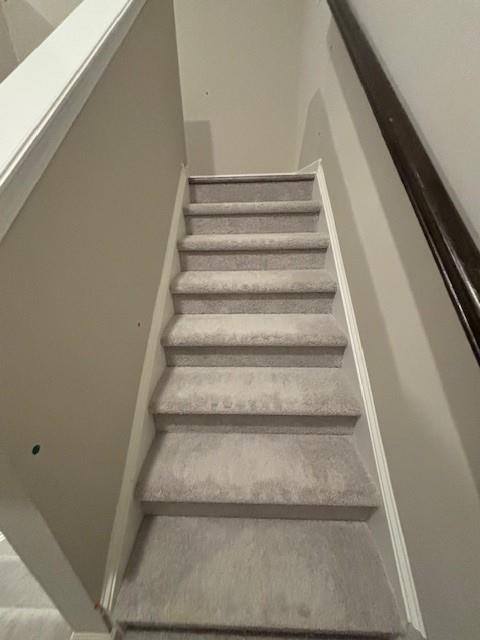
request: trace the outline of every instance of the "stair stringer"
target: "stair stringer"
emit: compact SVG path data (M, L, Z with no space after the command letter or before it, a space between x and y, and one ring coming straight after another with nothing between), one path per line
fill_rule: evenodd
M391 480L373 395L343 260L333 212L321 159L300 170L315 173L315 178L312 197L321 200L325 216L320 218L318 231L328 231L330 243L325 260L325 267L337 279L338 289L333 304L332 311L337 321L348 337L348 341L343 360L343 372L361 400L363 411L356 425L354 436L357 448L366 467L379 486L382 502L368 523L378 547L397 600L407 633L406 637L427 638L410 563Z

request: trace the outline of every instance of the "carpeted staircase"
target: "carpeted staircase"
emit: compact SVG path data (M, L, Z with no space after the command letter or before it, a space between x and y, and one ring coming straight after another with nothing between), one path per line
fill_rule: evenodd
M145 515L116 604L115 617L126 627L128 640L171 640L297 637L388 638L398 636L401 625L392 593L367 522L381 499L355 448L352 434L362 407L342 374L342 361L347 339L331 312L337 286L334 278L324 267L329 244L328 234L318 232L322 204L312 199L313 174L293 174L280 176L190 179L190 204L185 210L187 235L178 245L183 270L171 284L176 314L162 337L168 365L152 401L158 432L138 482L137 495Z

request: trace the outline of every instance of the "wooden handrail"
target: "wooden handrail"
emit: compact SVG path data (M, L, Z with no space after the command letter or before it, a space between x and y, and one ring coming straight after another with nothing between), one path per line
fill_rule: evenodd
M395 91L350 7L348 0L328 0L328 4L367 96L383 136L444 281L448 292L462 324L478 363L480 364L480 251L455 206Z

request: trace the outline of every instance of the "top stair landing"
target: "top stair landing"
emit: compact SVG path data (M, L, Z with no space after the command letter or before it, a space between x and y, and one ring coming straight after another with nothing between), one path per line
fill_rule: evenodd
M311 200L312 196L315 173L285 173L283 174L258 174L235 176L194 176L189 178L191 203L240 202L292 201Z

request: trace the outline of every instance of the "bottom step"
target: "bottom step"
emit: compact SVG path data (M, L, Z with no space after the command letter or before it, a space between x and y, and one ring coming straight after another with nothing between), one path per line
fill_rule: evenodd
M392 593L367 524L357 523L246 519L177 517L145 517L117 602L115 616L119 622L131 628L207 630L260 633L346 635L395 637L400 631L400 624Z

